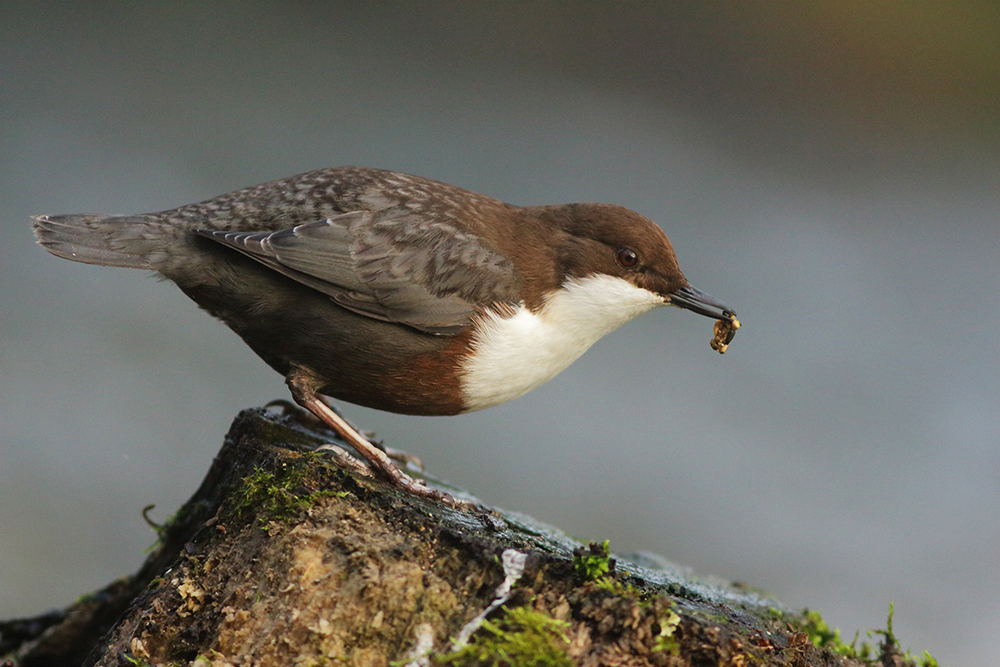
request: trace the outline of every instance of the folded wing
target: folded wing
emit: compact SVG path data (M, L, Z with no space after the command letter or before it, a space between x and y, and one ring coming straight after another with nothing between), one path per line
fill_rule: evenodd
M338 304L354 312L380 320L407 325L433 334L455 334L467 326L475 313L490 307L516 303L517 281L513 266L501 255L483 245L476 238L444 221L409 215L405 209L394 208L380 211L357 211L273 232L233 232L199 229L194 232L235 249L278 272L331 297Z

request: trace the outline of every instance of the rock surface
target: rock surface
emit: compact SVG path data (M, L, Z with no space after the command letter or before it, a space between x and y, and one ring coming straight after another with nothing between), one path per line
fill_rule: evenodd
M804 619L748 588L698 576L652 556L608 556L605 545L585 545L524 516L493 508L456 510L403 494L370 478L346 472L312 449L332 438L295 408L284 414L256 408L239 414L200 489L160 533L160 542L140 571L58 612L33 619L0 622L0 655L18 667L66 667L80 665L281 665L495 664L526 665L767 665L810 666L864 664L816 648L798 626ZM470 497L441 486L457 497Z

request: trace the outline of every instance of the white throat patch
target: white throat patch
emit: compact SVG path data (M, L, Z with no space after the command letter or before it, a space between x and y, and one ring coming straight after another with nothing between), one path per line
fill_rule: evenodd
M480 320L472 344L475 351L462 362L462 390L466 412L493 406L511 400L545 383L567 367L603 336L638 316L667 303L662 296L636 286L621 278L605 275L595 275L568 281L534 314L521 304L514 314L490 312Z

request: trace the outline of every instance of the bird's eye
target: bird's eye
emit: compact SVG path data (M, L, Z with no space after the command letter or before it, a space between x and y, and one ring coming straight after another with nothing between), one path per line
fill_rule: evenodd
M622 248L617 251L616 259L620 265L626 268L634 267L638 262L638 256L634 251L628 248Z

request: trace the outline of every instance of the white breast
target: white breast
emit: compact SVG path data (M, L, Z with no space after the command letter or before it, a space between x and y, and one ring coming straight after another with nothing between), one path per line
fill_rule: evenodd
M601 337L641 314L666 303L663 297L634 285L621 278L605 275L596 275L581 279L571 280L547 300L543 308L533 313L522 305L513 313L489 313L479 321L473 341L473 351L463 362L462 390L466 412L501 404L543 384L570 365Z

